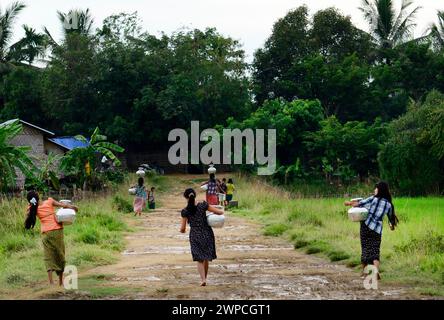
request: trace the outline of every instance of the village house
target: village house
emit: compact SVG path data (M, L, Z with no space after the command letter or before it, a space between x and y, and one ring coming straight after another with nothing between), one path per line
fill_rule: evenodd
M23 129L21 133L11 140L10 143L17 146L29 146L32 150L28 153L36 166L45 161L50 153L61 156L73 148L86 146L84 145L86 144L72 137L58 137L52 132L22 120L18 119L12 119L0 124L0 126L9 124L18 120L22 125ZM17 187L23 188L25 183L25 177L21 172L17 172Z

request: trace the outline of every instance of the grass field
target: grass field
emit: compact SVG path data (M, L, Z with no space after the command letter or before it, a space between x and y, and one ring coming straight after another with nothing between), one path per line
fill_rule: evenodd
M132 197L128 195L128 186L137 181L135 175L126 179L125 183L108 195L88 200L83 200L78 203L79 211L75 223L64 228L67 265L76 265L80 272L96 266L110 264L116 261L125 244L123 234L127 231L131 231L125 223L123 217L124 215L132 212ZM0 297L6 297L11 291L26 287L31 288L36 285L46 283L46 273L43 260L43 251L40 236L40 225L38 221L34 230L24 230L24 220L26 212L27 204L25 199L2 199L0 203ZM154 176L146 178L146 186L156 185L161 192L168 188L168 181L163 177ZM82 279L85 283L84 287L91 287L94 295L99 296L103 293L96 290L94 283L100 281L100 275L95 278ZM102 294L109 294L107 290Z
M343 204L345 198L295 198L293 194L267 184L256 179L245 177L236 182L237 192L234 199L239 200L240 207L234 213L260 221L264 226L264 234L271 236L283 236L290 240L297 250L302 250L308 254L317 254L355 268L360 262L359 224L348 220L347 209ZM394 203L401 225L394 231L390 230L385 220L381 253L381 273L384 281L402 284L424 295L444 296L444 198L395 198ZM372 193L371 188L366 194Z
M359 224L348 220L347 209L343 204L345 198L302 198L297 193L285 191L255 178L234 176L237 190L234 200L239 200L240 207L233 211L234 214L256 220L263 224L263 231L266 235L284 237L293 243L296 249L306 253L320 255L332 261L345 264L358 270L360 259ZM426 296L444 296L444 198L395 198L394 203L401 223L395 231L390 231L385 221L383 236L381 261L383 281L409 287ZM76 265L81 272L97 266L114 263L125 245L124 236L125 231L131 231L125 223L123 217L132 211L132 197L128 195L127 188L137 180L135 176L130 176L125 183L112 193L104 197L77 202L80 209L75 225L65 227L65 236L67 263ZM32 290L35 286L46 286L46 276L38 224L34 231L24 231L23 224L27 203L22 199L0 201L0 298L4 298L14 291ZM123 293L125 288L107 287L101 285L108 276L100 274L81 278L83 288L87 287L91 297L98 297ZM146 188L155 185L160 193L169 191L175 178L154 176L146 179Z

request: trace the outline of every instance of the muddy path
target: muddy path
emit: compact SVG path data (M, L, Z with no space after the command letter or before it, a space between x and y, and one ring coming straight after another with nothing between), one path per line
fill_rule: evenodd
M81 275L85 277L95 275L107 275L101 285L107 287L126 288L125 293L111 295L105 298L116 299L401 299L410 298L406 289L390 287L381 282L379 290L366 290L358 273L342 265L328 262L323 259L296 251L291 244L282 239L262 236L260 225L245 219L236 217L227 212L225 228L215 229L216 243L218 259L210 263L210 267L207 287L200 287L196 265L191 258L188 235L179 233L180 219L180 210L185 204L182 196L183 186L194 182L190 176L178 177L175 186L169 194L160 195L162 207L140 217L127 216L127 223L136 230L126 236L127 245L116 264L95 268ZM66 293L57 298L76 298ZM204 199L204 194L199 192L198 199ZM89 298L86 294L77 298ZM193 186L197 188L195 181Z

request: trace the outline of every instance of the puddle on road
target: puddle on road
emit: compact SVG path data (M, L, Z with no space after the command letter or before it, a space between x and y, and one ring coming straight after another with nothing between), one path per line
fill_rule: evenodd
M142 250L144 251L138 251L131 249L126 250L121 254L124 255L135 255L154 254L187 254L191 253L189 247L179 247L169 246L171 247L163 246L151 246L149 247L144 247Z
M146 270L173 270L192 269L196 269L196 266L194 265L174 265L176 266L168 265L150 265L152 266L134 267L133 266L133 270L141 270L139 271Z
M224 226L224 229L227 230L240 230L245 229L248 227L244 225L237 225L235 226Z
M190 253L190 248L187 246L180 247L176 246L149 246L143 248L142 251L137 251L133 249L129 249L124 251L121 255L132 255L155 254L185 254ZM225 245L227 246L222 246L217 250L228 251L242 251L246 252L251 251L278 251L293 250L293 247L289 246L276 247L272 247L263 245Z
M162 279L158 277L154 276L148 276L146 277L116 277L111 280L116 281L126 281L130 282L143 281L161 281Z
M295 249L291 246L273 247L272 247L264 245L227 245L221 247L221 250L230 251L284 251L293 250Z

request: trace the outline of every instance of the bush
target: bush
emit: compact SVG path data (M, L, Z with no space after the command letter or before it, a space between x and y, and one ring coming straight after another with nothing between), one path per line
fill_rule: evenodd
M115 195L112 200L113 206L117 211L125 213L129 213L133 212L133 205L127 200L118 195Z
M328 253L328 256L332 262L334 262L349 259L350 257L350 255L342 251L332 251Z
M31 236L21 233L17 234L8 234L3 237L1 242L0 251L7 253L19 252L33 248L37 245L38 240Z
M410 195L418 195L430 193L435 193L439 194L444 186L444 148L442 136L442 128L444 124L444 95L434 91L429 93L424 103L411 103L407 113L390 124L388 141L383 146L378 158L381 176L402 193Z
M269 236L277 236L281 235L290 228L289 227L289 226L285 224L280 223L278 224L274 224L266 227L264 233L264 235Z

